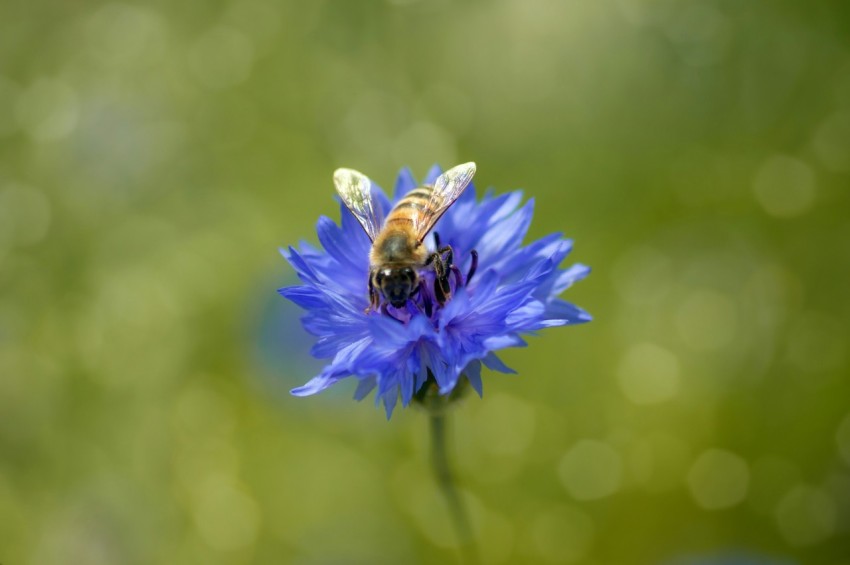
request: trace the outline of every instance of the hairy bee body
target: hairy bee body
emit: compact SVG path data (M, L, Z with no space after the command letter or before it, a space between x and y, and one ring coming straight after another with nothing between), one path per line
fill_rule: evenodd
M422 222L428 212L429 201L433 192L433 187L424 186L415 189L403 197L390 212L386 219L383 227L373 242L370 252L370 264L373 269L380 269L383 265L423 266L429 254L424 244L419 241L414 226L418 222Z
M333 176L339 194L345 204L362 226L372 241L369 257L370 269L368 285L370 309L377 309L381 302L381 296L395 308L401 308L420 288L419 270L432 265L437 275L435 294L440 304L446 300L450 291L447 272L451 268L452 250L448 247L429 252L423 241L445 211L454 203L469 183L475 171L475 164L471 162L456 166L438 177L433 186L425 185L410 191L392 208L385 220L381 220L379 207L374 200L369 179L353 169L338 169ZM446 253L446 261L441 257Z

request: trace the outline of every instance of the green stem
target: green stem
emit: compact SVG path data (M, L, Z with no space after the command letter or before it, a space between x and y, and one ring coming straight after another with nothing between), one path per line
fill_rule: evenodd
M433 471L438 484L446 500L457 534L463 563L470 564L479 563L475 550L467 511L459 494L448 462L446 434L446 416L443 410L429 410L431 437L432 441L431 450Z

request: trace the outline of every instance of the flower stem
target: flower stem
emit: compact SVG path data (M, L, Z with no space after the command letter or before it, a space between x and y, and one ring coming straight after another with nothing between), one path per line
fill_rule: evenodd
M429 410L430 419L432 464L437 482L446 500L457 535L461 553L462 563L471 565L479 562L472 542L473 540L467 510L457 490L448 460L446 435L446 413L442 410Z

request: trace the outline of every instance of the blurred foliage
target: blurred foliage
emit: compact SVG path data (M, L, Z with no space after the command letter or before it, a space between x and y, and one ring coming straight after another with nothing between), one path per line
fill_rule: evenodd
M382 410L350 400L351 385L303 400L285 393L317 371L294 309L274 293L294 278L275 248L314 237L317 216L337 214L330 177L335 166L353 166L388 187L404 164L421 176L433 162L478 161L477 185L524 189L539 205L532 236L561 230L577 241L573 259L592 265L595 273L566 296L596 316L588 326L551 330L504 358L521 376L486 375L484 399L470 398L453 417L453 448L485 563L847 563L850 540L850 300L846 289L850 274L850 10L845 2L729 0L275 1L108 3L10 0L0 6L0 562L5 564L218 563L449 563L456 553L445 507L429 475L426 417L411 408L385 422Z

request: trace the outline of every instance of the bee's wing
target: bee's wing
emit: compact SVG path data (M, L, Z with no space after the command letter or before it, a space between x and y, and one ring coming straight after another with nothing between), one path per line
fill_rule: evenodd
M470 182L477 168L474 161L456 166L440 175L435 182L433 189L424 213L417 215L414 219L414 230L418 240L422 241L449 207L458 199Z
M377 201L372 196L371 182L364 174L351 169L341 168L334 171L334 182L336 189L346 206L352 213L367 233L370 239L374 241L382 227L382 221L380 207Z

